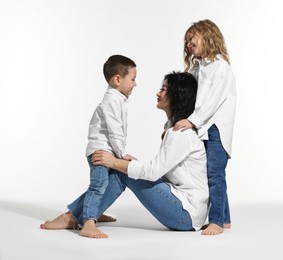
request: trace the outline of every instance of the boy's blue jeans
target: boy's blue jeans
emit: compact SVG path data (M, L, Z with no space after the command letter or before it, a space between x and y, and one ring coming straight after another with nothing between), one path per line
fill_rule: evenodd
M98 217L99 217L98 212L98 207L100 203L102 197L108 184L108 173L109 169L107 167L101 166L94 166L92 162L91 161L91 155L87 157L90 169L90 184L88 189L85 194L83 206L83 221L90 219L97 221Z
M228 162L228 155L223 146L221 142L219 131L215 124L209 128L208 132L208 136L209 140L204 141L206 149L207 155L207 163L209 191L210 202L209 217L209 223L213 223L223 227L225 223L230 223L230 212L227 193L226 178L226 174L225 170Z
M154 182L143 180L135 180L128 177L127 175L115 170L110 170L109 175L109 183L102 198L98 208L97 216L99 216L122 194L126 187L128 187L151 214L161 223L168 228L173 230L188 231L194 231L190 215L187 211L183 209L182 204L178 198L177 198L171 193L169 185L164 182L160 179L158 181ZM85 192L67 207L77 220L79 225L83 226L83 204L85 196Z

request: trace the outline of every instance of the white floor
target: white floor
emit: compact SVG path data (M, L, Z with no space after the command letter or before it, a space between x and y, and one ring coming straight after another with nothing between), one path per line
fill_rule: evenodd
M123 200L118 201L109 209L107 213L117 217L118 221L114 223L100 224L100 229L107 233L110 237L106 239L99 240L80 237L77 231L62 230L58 231L40 230L39 226L44 220L53 218L65 211L64 203L57 203L52 205L52 202L43 204L5 201L0 202L0 260L65 260L83 260L87 259L100 260L108 259L135 260L159 259L166 260L190 259L194 260L201 259L230 260L237 259L283 259L282 246L282 239L283 229L282 225L283 215L283 204L265 205L231 205L232 217L232 228L217 236L211 237L202 236L199 232L177 232L169 231L160 224L136 201Z

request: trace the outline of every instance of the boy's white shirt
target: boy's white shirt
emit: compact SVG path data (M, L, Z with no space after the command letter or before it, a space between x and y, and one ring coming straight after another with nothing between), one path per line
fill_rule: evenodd
M128 176L135 179L142 179L151 181L155 181L161 178L170 186L172 192L182 203L184 209L188 211L192 219L193 226L197 231L202 227L205 222L207 216L209 191L208 190L207 176L206 153L203 142L199 138L194 130L190 129L182 132L180 131L175 131L171 128L166 131L166 132L158 153L153 160L148 163L143 163L136 160L130 161L128 167Z
M94 112L89 125L88 140L86 151L86 157L98 150L103 150L111 152L115 154L119 158L123 158L126 154L127 121L128 107L128 98L121 93L110 85L104 95L102 102L97 106Z
M195 65L190 72L198 79L198 89L196 105L193 114L189 116L188 120L194 124L198 130L199 137L203 140L208 140L207 130L214 124L218 127L220 133L222 144L227 153L231 158L232 142L233 130L236 106L236 83L234 75L229 64L219 55L217 55L214 61L209 61L205 59L200 60L196 60Z

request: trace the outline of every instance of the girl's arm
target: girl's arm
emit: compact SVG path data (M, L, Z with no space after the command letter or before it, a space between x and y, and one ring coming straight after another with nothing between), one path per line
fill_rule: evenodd
M180 130L181 128L181 131L184 131L190 128L194 128L195 126L187 119L183 119L181 120L176 123L175 124L173 128L174 131Z

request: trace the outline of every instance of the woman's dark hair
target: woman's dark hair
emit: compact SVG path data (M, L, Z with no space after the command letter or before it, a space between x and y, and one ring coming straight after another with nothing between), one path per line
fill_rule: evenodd
M171 112L171 120L173 125L180 120L188 118L193 112L195 108L196 97L197 93L197 81L193 75L189 73L185 72L173 72L165 75L164 80L167 80L168 85L166 94L168 99L169 99Z

